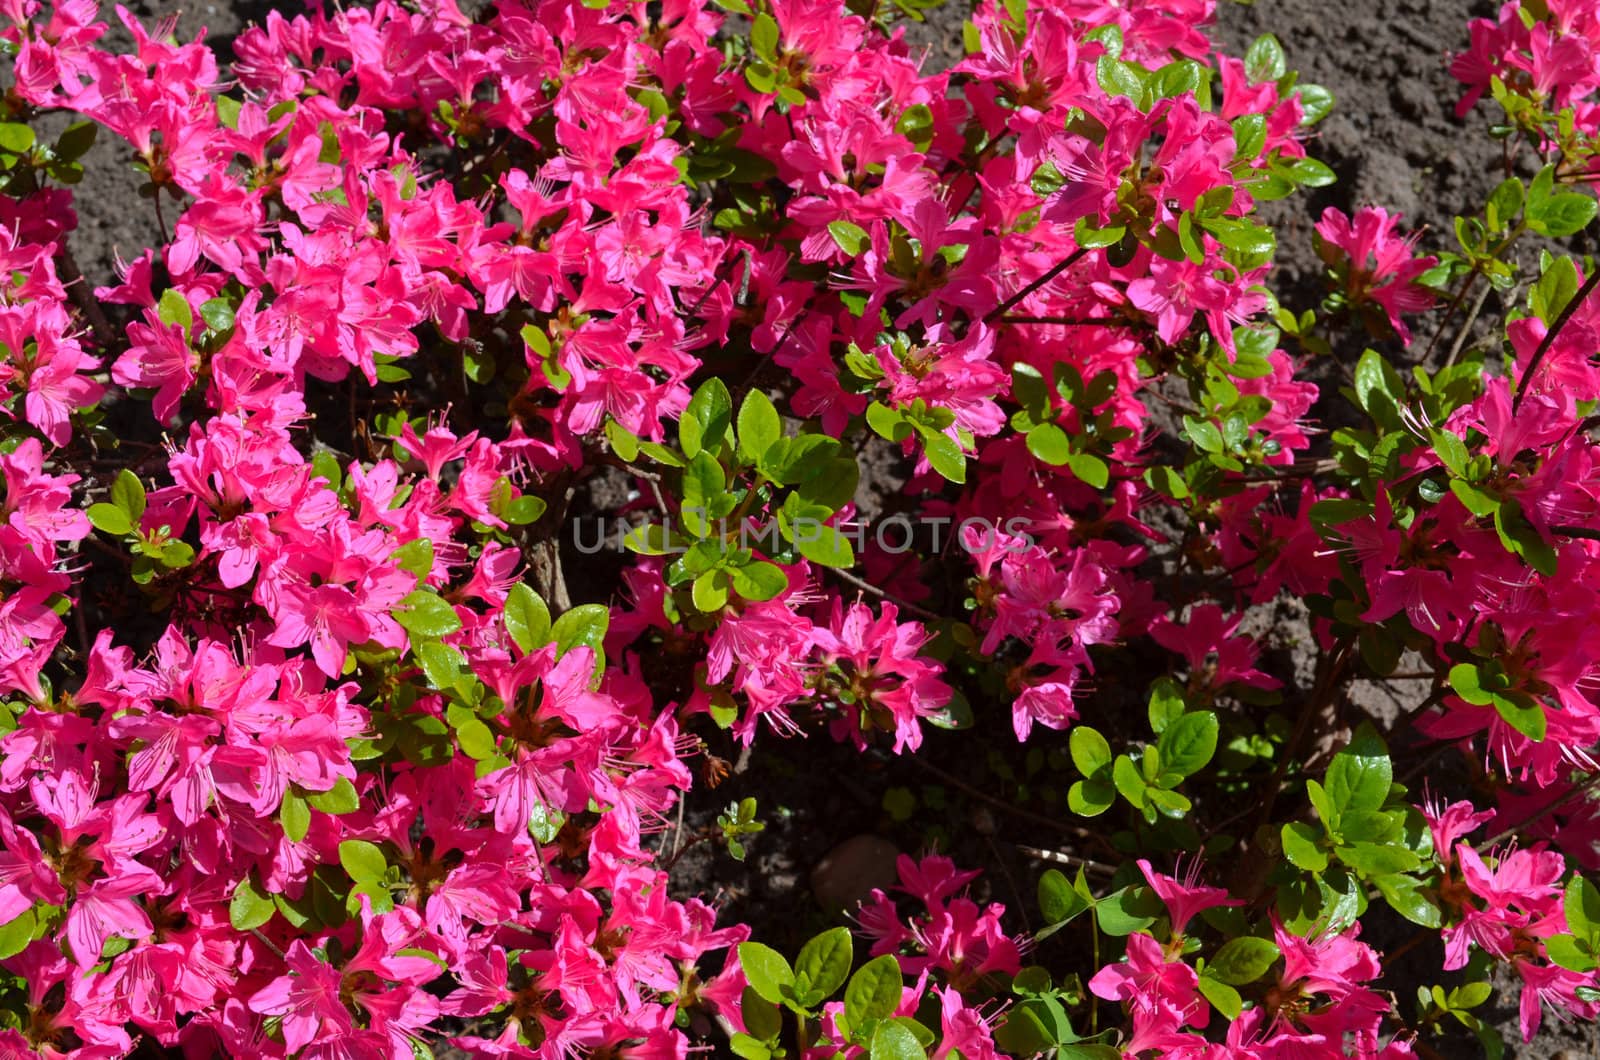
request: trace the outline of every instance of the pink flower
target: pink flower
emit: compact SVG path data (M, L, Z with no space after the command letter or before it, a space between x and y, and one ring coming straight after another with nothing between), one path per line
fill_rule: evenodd
M1421 312L1433 306L1435 294L1415 281L1437 263L1435 256L1413 257L1417 235L1402 237L1396 233L1400 218L1378 207L1362 207L1352 220L1335 207L1328 207L1316 227L1319 255L1341 271L1345 298L1357 309L1370 300L1381 308L1402 342L1410 343L1411 334L1401 316Z
M1185 624L1181 625L1165 617L1156 619L1149 632L1157 642L1186 658L1194 675L1199 676L1207 687L1218 689L1237 683L1264 689L1276 688L1282 683L1254 667L1258 650L1249 635L1235 635L1243 616L1227 619L1218 604L1204 604L1192 608Z
M313 954L305 942L297 939L289 947L285 959L286 972L255 992L248 1000L249 1009L264 1015L280 1017L285 1045L292 1051L297 1051L317 1040L350 1032L354 1027L352 1016L341 1000L342 977L336 969Z
M1180 878L1165 875L1155 871L1148 860L1139 859L1137 863L1146 880L1168 907L1173 937L1183 936L1187 925L1194 915L1207 909L1222 906L1236 906L1244 904L1242 900L1230 898L1224 889L1206 886L1199 883L1201 861L1197 858L1190 862L1188 873Z

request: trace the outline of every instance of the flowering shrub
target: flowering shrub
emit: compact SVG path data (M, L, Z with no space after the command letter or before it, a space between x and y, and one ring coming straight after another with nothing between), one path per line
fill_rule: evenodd
M11 74L0 109L0 409L0 1029L5 1056L414 1057L448 1045L476 1056L919 1056L1409 1057L1465 1027L1498 1056L1499 1034L1480 1014L1498 968L1519 988L1521 1029L1600 1014L1600 817L1592 800L1600 537L1596 268L1551 251L1525 276L1507 251L1529 233L1559 242L1593 222L1600 23L1583 3L1508 3L1455 62L1467 109L1489 96L1513 168L1452 249L1429 253L1380 205L1325 212L1315 230L1329 289L1316 307L1283 305L1271 290L1276 237L1256 207L1334 179L1306 150L1331 97L1297 80L1271 36L1230 58L1204 35L1212 0L979 2L965 28L966 59L936 71L895 24L925 7L789 0L499 0L471 12L438 0L270 16L221 55L116 11L133 47L112 49L95 3L12 0L3 7ZM1054 814L1085 843L1037 879L1038 928L1026 933L946 855L900 858L898 884L789 957L678 886L656 837L689 790L717 779L713 748L809 735L915 756L935 727L1050 750L1071 789ZM118 141L164 234L94 286L71 258L75 184L99 130ZM1288 598L1309 609L1304 673L1264 654L1261 615ZM625 525L620 578L572 578L579 522ZM739 858L763 826L747 799L696 836ZM1401 710L1368 717L1346 694L1360 680L1416 690ZM1485 289L1500 293L1505 341L1471 342ZM1415 948L1426 981L1397 981L1385 962ZM869 462L892 469L888 502L859 487ZM608 506L580 490L605 477L627 485Z

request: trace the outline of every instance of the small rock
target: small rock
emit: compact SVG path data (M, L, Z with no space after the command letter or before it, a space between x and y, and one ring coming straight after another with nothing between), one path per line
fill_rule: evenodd
M863 833L844 841L827 853L815 867L811 875L811 886L820 905L831 911L851 911L875 889L887 888L897 882L896 860L900 852L894 844L878 836Z

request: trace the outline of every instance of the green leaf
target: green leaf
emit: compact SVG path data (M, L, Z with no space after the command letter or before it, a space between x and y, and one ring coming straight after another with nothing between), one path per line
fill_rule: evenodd
M1093 776L1112 763L1113 757L1108 741L1094 728L1083 725L1073 726L1069 736L1069 751L1074 764L1085 777Z
M1600 964L1591 948L1573 936L1567 935L1550 936L1544 940L1546 954L1552 962L1561 967L1572 971L1587 972L1594 970Z
M1494 693L1484 687L1483 675L1477 665L1470 663L1461 663L1451 667L1448 674L1448 680L1454 692L1462 699L1472 705L1486 706L1492 703Z
M1093 817L1105 812L1115 801L1116 789L1109 781L1099 780L1086 780L1073 783L1068 793L1068 807L1071 812L1081 817Z
M421 665L430 687L442 692L449 692L460 687L464 679L470 676L465 657L460 651L437 640L425 640L411 646L413 654Z
M782 1004L786 999L786 991L794 986L795 976L788 962L780 953L760 943L744 942L736 948L742 970L749 984L761 998L774 1004Z
M1095 249L1113 246L1121 242L1126 234L1125 226L1114 226L1103 228L1096 227L1086 218L1079 218L1074 227L1074 240L1081 249Z
M503 616L506 629L519 649L526 655L548 641L551 628L551 618L548 608L542 598L527 585L519 582L508 591Z
M1227 984L1238 986L1254 982L1267 972L1279 955L1278 947L1270 940L1246 936L1232 939L1224 944L1207 966L1207 973Z
M1362 723L1348 746L1336 754L1327 772L1325 786L1333 803L1342 812L1350 810L1375 810L1381 808L1387 799L1393 780L1392 766L1384 743L1369 723Z
M852 458L839 456L840 447L837 440L814 434L804 434L797 436L778 439L763 453L757 463L758 470L771 481L787 485L800 485L809 483L828 472L837 470L842 465L855 465ZM855 486L852 482L849 489L852 495Z
M1303 157L1287 165L1286 169L1295 181L1307 187L1317 188L1334 184L1337 178L1333 170L1325 164L1313 158Z
M1236 1019L1242 1010L1242 999L1237 990L1215 978L1203 975L1199 978L1198 985L1201 993L1229 1020Z
M58 159L68 162L79 160L92 147L97 137L98 125L92 121L80 121L68 126L56 139L54 152ZM220 103L222 97L218 97Z
M1492 985L1487 982L1479 981L1464 984L1451 990L1448 999L1448 1004L1451 1009L1456 1011L1469 1010L1483 1004L1493 993Z
M146 510L146 493L143 485L138 476L128 469L122 469L110 490L111 503L126 513L133 524L138 524Z
M1166 914L1166 907L1153 890L1145 886L1124 888L1099 900L1094 906L1096 922L1102 931L1110 935L1121 937L1149 928L1157 919Z
M108 503L95 503L88 508L86 514L89 520L94 527L104 533L119 537L129 534L133 528L132 521L124 510Z
M360 840L345 840L340 843L338 849L340 864L353 881L358 883L383 881L388 869L387 859L380 848L371 842Z
M788 580L782 569L768 562L758 561L731 570L733 589L744 599L750 601L761 601L773 599L787 588Z
M1564 897L1564 910L1569 931L1579 937L1592 942L1600 939L1600 890L1580 874L1574 874L1566 887Z
M1408 872L1418 867L1420 859L1414 852L1397 845L1389 845L1366 842L1355 842L1339 846L1336 851L1342 862L1365 878Z
M1096 69L1098 83L1109 96L1122 96L1137 101L1144 90L1145 79L1138 67L1107 55L1101 55L1097 61Z
M1073 474L1081 481L1092 488L1101 489L1106 487L1109 481L1109 468L1105 461L1093 454L1085 452L1069 454L1067 464Z
M849 568L855 561L853 549L849 540L833 526L809 518L794 527L793 535L797 550L807 559L825 566L837 568Z
M1287 62L1281 45L1273 34L1263 34L1255 40L1247 50L1244 59L1246 76L1253 83L1274 82L1284 77L1287 71Z
M1235 161L1252 161L1259 156L1265 143L1266 131L1265 116L1260 114L1245 114L1233 120L1232 125L1235 144Z
M754 53L763 59L773 63L777 58L777 53L780 41L780 31L777 21L770 15L764 12L754 19L751 31L751 42Z
M1144 474L1147 484L1162 495L1175 500L1182 500L1190 496L1190 489L1181 471L1164 465L1146 468Z
M1465 476L1470 454L1465 444L1460 437L1449 431L1441 429L1435 429L1429 433L1434 450L1451 474L1460 477Z
M1118 755L1114 761L1112 776L1116 789L1136 808L1143 808L1146 800L1145 795L1148 785L1127 755Z
M554 623L551 629L551 637L557 646L559 656L579 646L587 646L594 652L597 669L603 665L604 639L608 630L610 613L604 604L583 604L566 611Z
M847 254L856 258L871 247L870 234L864 229L848 221L840 219L829 223L827 228L836 245Z
M775 1040L782 1031L782 1011L774 1004L762 999L751 987L746 986L742 992L740 1009L747 1029L753 1037L763 1042Z
M689 531L702 538L718 533L714 520L728 512L723 503L728 499L724 469L709 451L701 451L694 456L684 474L681 509L684 525Z
M1303 112L1302 126L1313 125L1327 117L1335 105L1334 94L1319 84L1303 83L1296 86L1290 94L1300 96Z
M852 975L845 990L844 1001L847 1021L852 1028L862 1028L868 1020L882 1019L892 1015L899 1005L902 997L903 977L899 964L892 955L884 954L869 961Z
M1029 1057L1054 1052L1065 1041L1074 1037L1065 1009L1055 997L1044 996L1028 998L1010 1008L994 1033L994 1041L1008 1056Z
M1555 551L1538 530L1526 517L1518 500L1505 497L1494 513L1494 523L1502 545L1510 552L1522 558L1528 565L1547 577L1556 575L1558 558Z
M158 304L158 316L161 322L169 326L177 325L182 327L186 336L191 333L193 326L193 312L187 298L175 288L169 288L161 294Z
M1561 193L1552 196L1535 208L1530 202L1527 217L1529 228L1538 233L1555 238L1561 238L1575 234L1586 227L1594 220L1597 210L1597 200L1589 194Z
M1494 696L1494 705L1499 717L1514 729L1534 742L1543 742L1547 733L1547 718L1544 706L1531 696L1521 692L1510 692Z
M849 928L837 927L814 937L802 947L794 967L796 978L809 983L809 990L798 1000L809 1009L830 998L845 982L853 962L853 943Z
M925 454L933 469L948 481L959 484L965 483L965 457L959 445L947 435L942 432L929 429L920 429Z
M1185 416L1183 420L1186 434L1195 446L1203 452L1212 453L1221 453L1224 449L1224 443L1221 431L1215 424L1207 420L1200 420Z
M1163 773L1172 773L1182 777L1188 777L1204 767L1214 755L1218 740L1219 724L1216 714L1209 711L1199 711L1182 715L1161 733L1157 744Z
M406 543L393 551L390 558L399 568L408 572L418 579L419 583L426 579L433 567L435 554L432 542L426 538L418 538Z
M233 328L236 320L235 309L231 302L220 297L204 302L200 308L200 315L208 331L219 334Z
M437 594L428 589L417 589L402 599L393 615L394 620L416 638L437 638L461 629L461 621L453 606Z
M1184 715L1186 705L1182 689L1170 677L1162 676L1153 683L1147 710L1149 722L1153 731L1159 735L1165 731L1173 722ZM1162 752L1164 762L1166 752Z
M473 716L464 719L453 725L458 745L469 758L481 762L491 760L497 755L499 750L497 742L491 729L479 718Z
M869 1055L870 1060L925 1060L926 1052L914 1033L902 1024L890 1020L879 1024L872 1038Z
M309 831L311 820L310 808L302 797L292 790L284 793L279 812L279 820L286 836L291 842L298 843L304 840Z
M759 390L753 388L746 396L739 410L737 428L739 452L749 463L756 463L771 445L784 435L779 415L767 395Z
M1380 875L1372 880L1388 905L1407 919L1423 927L1438 929L1442 923L1440 909L1422 892L1420 881L1406 875Z
M720 379L713 377L696 390L679 422L679 437L684 456L692 459L704 449L716 450L726 441L732 425L732 401L726 386Z
M1047 921L1052 924L1059 924L1070 920L1089 908L1089 904L1062 872L1054 869L1046 871L1040 878L1037 891L1039 906Z
M254 874L243 876L235 887L229 906L230 925L237 931L246 932L263 926L273 918L277 908L272 898L259 890L255 883Z
M1054 423L1047 422L1036 425L1026 433L1025 440L1029 452L1044 463L1054 466L1066 466L1072 458L1070 442L1064 430Z
M356 812L360 807L359 796L352 782L347 777L340 777L329 791L312 793L307 796L308 804L313 808L332 815L341 815Z
M529 495L519 495L506 502L497 513L505 522L512 526L525 526L536 522L547 508L547 503L540 497Z
M1281 828L1281 839L1284 855L1295 866L1310 872L1321 872L1328 867L1328 857L1320 845L1321 833L1311 825L1304 822L1290 822Z
M1501 182L1491 194L1486 205L1486 215L1491 231L1498 232L1505 230L1522 210L1525 190L1522 181L1514 176Z
M1249 77L1252 83L1273 82L1288 72L1288 59L1283 58L1283 46L1273 34L1261 34L1245 52L1245 77Z
M1572 258L1564 256L1553 260L1530 290L1529 305L1533 313L1548 326L1553 324L1555 320L1576 295L1580 285L1577 276L1576 266Z
M39 913L33 907L22 911L19 915L0 927L0 960L8 959L17 955L27 948L39 931Z
M12 154L22 154L28 152L35 145L35 134L29 125L17 123L0 123L0 147Z

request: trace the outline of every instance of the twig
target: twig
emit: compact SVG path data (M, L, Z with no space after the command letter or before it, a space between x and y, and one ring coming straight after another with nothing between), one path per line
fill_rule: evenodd
M1103 837L1087 829L1081 828L1025 810L969 784L958 777L916 755L910 755L907 760L968 795L990 804L1016 817L1053 830L1078 837L1104 842Z
M259 928L251 929L251 934L272 952L281 960L286 960L286 953L263 934Z
M1032 935L1032 930L1030 920L1027 913L1027 904L1012 872L1001 855L992 835L983 836L994 858L994 863L999 866L1016 902L1016 907L1022 920L1025 933Z
M799 311L786 327L770 351L764 354L739 387L739 395L748 391L767 364L786 344L798 326L809 313L809 305Z
M1340 639L1325 657L1323 666L1312 694L1303 706L1300 718L1282 757L1269 782L1268 788L1261 801L1259 824L1264 825L1271 820L1272 811L1290 763L1297 757L1300 746L1309 733L1312 718L1323 711L1332 701L1355 640L1352 635Z
M1511 827L1489 839L1485 845L1491 847L1530 825L1535 823L1554 811L1586 794L1600 785L1600 774L1596 774L1583 784L1570 790L1563 795Z
M903 610L930 621L938 621L943 617L935 612L905 600L862 579L842 568L831 568L831 572L854 587L873 594L897 606Z
M69 249L63 244L57 255L57 269L63 285L88 322L97 342L102 350L109 351L115 340L115 332L105 315L102 307L89 288Z
M1517 411L1543 359L1561 332L1579 308L1600 283L1600 267L1595 267L1575 296L1563 309L1536 349L1516 389L1512 405L1513 414Z
M1021 315L1011 315L1000 318L1000 324L1035 324L1069 326L1132 326L1131 322L1114 317L1096 318L1075 318Z
M1481 274L1478 270L1474 269L1468 276L1459 291L1454 295L1436 329L1419 363L1426 364L1430 362L1434 352L1455 314Z
M1381 967L1387 970L1391 963L1420 944L1427 939L1437 937L1436 932L1419 931L1403 943L1383 956L1381 962Z
M1045 850L1017 843L1016 848L1025 855L1036 860L1059 863L1082 868L1088 872L1096 873L1110 877L1115 875L1117 869L1104 863L1057 851Z
M161 186L157 185L152 199L159 227L161 231L164 244L171 241L170 236L168 235L163 213L160 202Z
M1087 248L1078 248L1061 261L999 305L984 315L982 323L991 323L1002 317L1011 309L1085 256L1088 252Z
M1455 339L1444 363L1443 367L1448 368L1455 364L1464 346L1473 326L1481 312L1488 295L1492 289L1492 285L1487 284L1482 287L1473 304Z
M1595 529L1559 524L1550 526L1550 531L1554 534L1558 534L1573 538L1591 540L1600 540L1600 529Z

